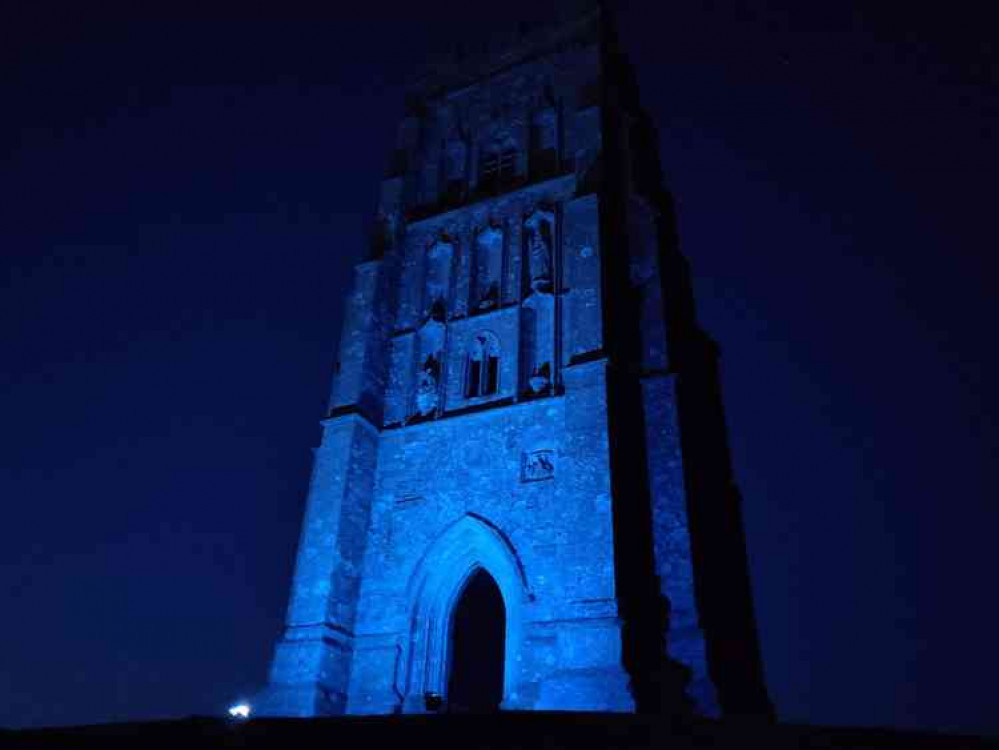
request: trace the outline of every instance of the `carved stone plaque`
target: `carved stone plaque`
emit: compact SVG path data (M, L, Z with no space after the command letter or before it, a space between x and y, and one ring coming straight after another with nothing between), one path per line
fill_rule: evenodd
M554 478L555 467L554 458L555 451L551 449L543 449L526 452L522 454L521 475L521 481L526 482L540 481Z

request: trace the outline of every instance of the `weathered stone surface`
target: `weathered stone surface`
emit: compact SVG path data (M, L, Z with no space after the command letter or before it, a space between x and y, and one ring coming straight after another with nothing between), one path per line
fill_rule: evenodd
M591 14L504 56L502 66L482 63L423 82L414 89L381 200L377 257L359 266L346 309L337 372L308 498L285 633L277 647L271 677L257 709L275 715L378 714L427 711L429 694L447 703L452 614L467 581L482 570L492 576L506 609L502 708L529 710L628 711L648 710L716 712L716 681L725 674L724 658L710 671L688 509L700 502L686 490L721 453L689 468L682 426L684 411L675 378L697 376L697 359L681 357L696 332L683 263L670 239L668 198L648 171L656 156L642 140L641 113L628 97L628 71L614 49L599 10Z

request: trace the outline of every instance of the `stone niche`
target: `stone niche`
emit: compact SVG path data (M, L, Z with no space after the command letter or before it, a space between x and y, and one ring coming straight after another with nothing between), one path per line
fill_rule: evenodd
M502 293L501 287L503 268L504 233L501 227L494 225L489 225L476 234L474 244L474 262L472 312L481 312L493 309L500 304Z
M524 233L526 248L526 266L528 273L528 285L531 292L552 292L554 278L554 253L555 219L553 210L538 207L530 212L524 221Z
M524 221L525 266L526 274L526 295L522 303L521 358L524 389L528 394L540 394L549 391L553 383L555 360L555 341L554 250L555 224L553 211L538 208L531 212Z
M548 106L537 110L532 114L530 132L530 171L532 179L537 180L554 176L558 172L559 166L558 159L557 114L554 107Z
M450 294L452 261L454 256L454 244L446 238L440 238L432 243L426 252L423 317L432 319L442 322L446 319Z
M440 404L443 369L443 355L445 335L445 324L431 317L421 328L418 335L418 364L414 401L414 411L416 415L424 417L433 415Z
M454 206L460 204L465 198L467 193L470 152L467 137L459 126L454 126L451 131L443 146L443 201L446 206Z

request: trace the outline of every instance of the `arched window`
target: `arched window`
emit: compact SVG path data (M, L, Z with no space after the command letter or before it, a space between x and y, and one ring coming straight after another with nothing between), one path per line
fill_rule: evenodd
M483 192L489 194L497 193L510 187L515 180L517 167L517 153L516 146L512 139L498 139L486 147L482 154L480 162L479 189Z
M480 332L474 336L468 352L466 376L466 398L474 398L492 395L498 392L499 368L499 359L500 353L498 340L494 334L487 332Z

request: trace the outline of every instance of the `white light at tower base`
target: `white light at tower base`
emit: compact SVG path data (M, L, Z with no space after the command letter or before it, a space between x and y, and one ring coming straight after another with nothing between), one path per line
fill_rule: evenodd
M229 716L235 719L245 719L249 718L251 712L251 708L248 704L242 703L229 707L228 712Z

